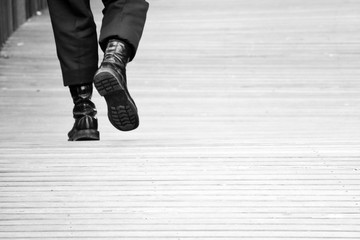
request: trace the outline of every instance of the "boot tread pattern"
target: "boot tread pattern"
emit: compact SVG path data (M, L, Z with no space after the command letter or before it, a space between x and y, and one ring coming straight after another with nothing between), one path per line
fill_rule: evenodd
M129 131L137 128L139 124L139 120L137 112L136 107L130 99L131 99L127 92L120 84L117 80L115 76L110 73L106 72L101 72L96 75L94 79L94 83L100 95L104 96L106 100L108 107L108 117L113 126L122 131Z
M116 126L121 126L121 129L125 131L130 130L131 130L137 127L138 123L137 115L136 114L130 106L119 106L117 107L111 107L111 118L113 122Z
M96 88L101 96L103 96L111 92L122 89L120 85L112 75L107 73L99 73L97 76L98 80L96 81L95 79L94 83Z

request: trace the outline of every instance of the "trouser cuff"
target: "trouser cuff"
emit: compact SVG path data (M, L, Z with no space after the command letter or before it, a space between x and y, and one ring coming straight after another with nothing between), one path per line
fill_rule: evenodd
M86 68L75 70L67 71L63 71L63 82L64 86L77 85L79 85L93 83L93 79L94 75L98 68L97 66L93 66L93 67Z

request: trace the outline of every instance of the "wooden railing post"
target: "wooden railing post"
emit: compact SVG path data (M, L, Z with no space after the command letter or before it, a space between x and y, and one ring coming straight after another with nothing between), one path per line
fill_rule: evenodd
M5 42L12 33L22 24L29 18L33 16L36 12L48 6L46 0L0 0L0 49Z

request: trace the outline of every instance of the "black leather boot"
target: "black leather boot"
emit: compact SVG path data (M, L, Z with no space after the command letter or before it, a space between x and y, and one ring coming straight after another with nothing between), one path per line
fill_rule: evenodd
M139 119L136 106L128 91L127 86L126 71L125 69L130 57L130 47L125 43L119 40L109 40L106 50L104 54L104 59L94 77L94 84L101 96L104 96L108 107L108 117L113 126L122 131L128 131L137 128L139 124Z
M95 140L99 140L98 123L96 116L97 112L96 108L94 104L91 100L92 92L93 87L91 83L87 85L70 86L70 90L73 101L74 102L73 115L75 122L73 127L68 134L69 140L70 141Z

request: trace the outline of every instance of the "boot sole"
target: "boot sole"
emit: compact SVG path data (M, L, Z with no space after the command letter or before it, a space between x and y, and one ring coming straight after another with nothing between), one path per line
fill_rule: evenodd
M121 84L116 73L111 69L101 69L94 75L94 84L100 95L104 97L107 103L108 109L108 117L113 126L118 129L122 131L128 131L136 129L139 125L139 118L137 113L137 109L134 102L131 97L126 87Z
M99 131L95 130L78 130L80 131L76 131L71 137L70 135L68 141L95 141L100 140L100 136Z

